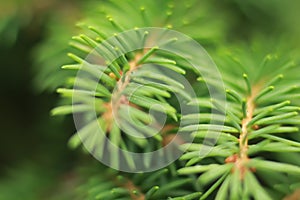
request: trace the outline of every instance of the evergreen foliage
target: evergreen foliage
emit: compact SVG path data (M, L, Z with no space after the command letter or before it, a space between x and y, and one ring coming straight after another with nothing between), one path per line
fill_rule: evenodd
M56 91L61 97L57 107L51 110L51 114L56 116L73 115L76 123L78 119L81 123L69 141L70 148L92 153L99 160L104 159L112 168L93 161L84 154L82 160L83 164L75 169L76 178L72 179L72 190L61 183L63 190L62 195L52 196L47 199L152 200L194 200L198 199L237 200L252 200L293 199L292 193L296 200L300 185L300 133L299 129L300 121L299 51L292 42L299 30L290 25L291 14L276 25L268 27L267 33L274 32L274 37L257 33L260 29L264 29L264 21L256 23L249 32L241 31L244 37L235 32L241 22L238 14L219 11L232 5L239 9L239 14L248 19L248 25L265 15L272 19L281 19L284 13L279 11L281 3L271 4L266 1L226 1L218 6L216 1L178 0L143 0L139 1L127 0L110 0L108 1L91 1L75 6L71 13L75 16L70 20L56 21L63 13L52 17L47 26L50 30L48 38L34 51L37 74L34 87L40 91ZM180 158L161 169L149 172L131 173L140 170L133 158L109 146L108 142L124 151L139 153L153 152L167 146L172 140L177 144L163 156L170 158L174 152L181 152ZM205 47L212 59L207 62L202 62L203 56L196 57L197 51L188 55L189 49L182 51L184 56L164 51L165 46L185 43L180 38L163 39L168 30L182 32ZM153 36L143 27L156 27L165 29L157 43L151 47ZM157 162L161 157L144 157L140 164L145 167ZM188 62L189 58L198 59L204 66L194 66ZM38 183L49 184L36 177L27 187ZM280 25L292 33L288 37L279 30ZM223 81L218 80L218 74L209 67L216 66ZM79 29L75 29L75 22L79 16L84 18L76 24ZM130 170L123 172L114 169L122 169L123 165ZM4 193L0 198L16 198ZM6 35L5 29L0 27L0 35ZM279 12L271 13L268 5ZM193 138L189 141L182 140L186 136ZM251 15L253 8L258 15ZM11 21L7 20L2 27ZM10 31L16 31L17 26ZM0 191L7 190L5 186ZM192 96L191 89L195 92ZM28 198L40 198L34 196Z
M89 145L84 146L91 152L103 152L105 144L97 131L98 122L113 144L131 152L149 152L164 146L168 137L177 131L180 119L185 125L178 130L195 136L194 142L180 145L184 152L179 161L171 165L176 170L174 184L169 177L167 185L159 185L154 177L166 169L147 174L133 175L125 185L119 184L103 185L101 179L97 179L92 186L91 198L107 199L117 199L124 196L124 199L164 199L168 197L184 199L272 199L281 198L293 192L295 186L299 184L300 167L295 158L299 155L298 126L300 122L298 114L299 108L297 79L299 81L298 66L284 48L271 49L263 39L256 39L252 47L241 44L233 50L218 48L213 55L225 83L227 102L211 99L209 91L202 92L210 86L222 91L217 81L200 76L180 58L160 51L159 47L127 53L121 51L136 41L132 38L118 38L118 33L135 28L138 41L146 40L147 33L139 31L139 27L160 26L180 30L200 41L213 41L218 37L213 34L221 25L215 25L211 19L208 24L202 22L210 15L205 14L203 4L199 5L204 15L198 13L196 1L192 4L163 2L158 7L158 1L145 1L133 4L128 1L117 2L111 1L80 24L85 33L73 38L71 45L82 52L68 55L78 64L64 65L63 69L82 70L91 75L89 79L78 80L77 88L72 89L75 79L70 79L68 87L56 90L63 96L75 99L75 105L64 105L55 109L51 112L56 115L88 111L96 108L98 120L90 122L71 138L70 144L77 146L81 137ZM162 131L150 139L138 139L123 133L124 129L134 135L152 135L156 130L138 128L137 124L145 125L153 121L157 123L154 115L147 115L152 104L159 104L168 114L167 126L172 128L166 133ZM105 40L114 35L119 41L118 45L105 49L106 53L114 55L118 51L123 52L106 68L82 59ZM189 97L182 84L169 70L182 74L196 73L198 84L189 76L189 80L196 90L202 90L196 98ZM173 104L174 92L184 97L187 105L199 107L200 112L184 114ZM111 113L113 109L118 109L121 118L127 122L127 126L120 130ZM118 166L118 152L110 152L110 161L113 166ZM182 190L187 182L191 181L195 192ZM143 177L144 185L134 181L136 176ZM193 178L175 178L179 175L188 175ZM140 84L147 84L140 90L134 91ZM100 82L95 82L95 76L101 75ZM128 165L133 167L133 161L127 158ZM178 21L178 14L185 17L182 21ZM209 149L207 154L201 154L205 149ZM137 67L142 64L150 64L145 67ZM133 114L129 117L128 108ZM283 152L290 156L283 157ZM96 96L95 104L91 103ZM118 92L112 91L116 87ZM95 86L96 92L92 92ZM192 19L192 23L187 23Z

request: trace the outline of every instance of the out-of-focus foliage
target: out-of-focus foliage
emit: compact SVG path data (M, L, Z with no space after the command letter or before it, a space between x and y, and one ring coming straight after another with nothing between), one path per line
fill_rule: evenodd
M48 17L46 22L44 25L45 30L44 31L45 34L43 42L37 45L32 53L32 57L34 57L34 73L37 74L33 82L33 88L40 92L47 90L48 91L53 92L57 87L62 85L66 82L66 77L70 76L71 72L58 73L56 72L60 71L61 66L65 63L71 62L71 59L66 56L72 49L72 47L62 44L68 44L70 41L70 35L74 35L78 32L78 28L75 25L79 19L89 11L93 9L100 2L92 0L83 1L64 1L61 6L58 4L57 9L52 10Z
M299 35L300 28L299 15L300 2L296 0L283 1L277 0L272 1L264 0L259 1L243 0L234 0L241 10L245 15L251 22L253 26L258 27L256 31L269 30L270 32L274 31L278 33L283 33L291 35L295 37L295 36Z
M53 175L55 174L49 173L45 173L44 168L31 164L23 164L15 168L9 169L4 177L0 181L0 199L3 200L7 199L8 200L21 199L26 200L41 199L44 194L49 188L53 182Z
M68 42L75 43L70 41L70 35L76 35L80 27L85 26L82 24L96 25L96 27L105 27L107 36L121 31L113 27L109 19L117 20L119 23L126 24L125 30L141 27L160 27L173 29L182 32L199 41L203 44L211 45L215 45L217 41L222 41L228 28L222 20L222 14L217 12L213 5L206 0L198 1L188 1L184 2L176 1L162 1L157 8L157 2L148 0L141 1L128 5L128 1L104 1L100 3L96 1L89 0L79 5L80 11L70 5L69 10L63 10L50 17L50 21L46 24L47 32L45 41L38 46L34 55L36 63L37 73L35 85L39 91L47 90L52 91L59 86L64 84L67 76L73 76L72 72L66 71L59 73L61 66L68 62L71 63L71 60L66 56L68 52L73 52L75 48L66 45ZM74 25L79 16L84 16L85 19L80 21L76 30ZM176 15L180 14L185 17L179 19ZM141 16L135 18L134 15ZM193 9L199 6L199 9ZM71 18L66 16L72 16Z
M16 40L18 36L20 29L25 27L29 25L32 19L34 14L33 13L32 2L22 1L9 1L1 0L0 3L1 7L0 14L0 37L2 42L0 43L5 44L12 44L17 41Z

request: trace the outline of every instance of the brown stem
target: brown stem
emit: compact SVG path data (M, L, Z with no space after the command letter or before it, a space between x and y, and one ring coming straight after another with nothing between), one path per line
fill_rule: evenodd
M112 181L115 185L121 187L125 189L127 189L132 200L145 200L145 195L139 187L137 186L128 178L121 176L122 178L121 180L116 178L116 177L107 176L108 179Z
M285 197L283 200L299 200L300 198L300 189L295 190L291 195Z
M137 64L139 60L145 53L145 52L138 54L137 54L131 62L129 62L130 69L128 71L124 76L125 76L125 79L123 83L121 78L117 83L118 85L117 91L113 94L111 102L112 103L115 105L113 106L114 110L116 110L118 109L122 102L122 98L120 97L120 93L125 89L130 82L130 73L138 68L138 64Z
M244 165L249 161L248 152L248 138L249 132L248 125L251 120L252 120L254 111L256 107L254 100L255 98L258 94L260 90L260 85L257 85L252 88L252 92L250 96L246 99L246 115L242 120L242 131L239 138L239 148L240 150L239 154L236 154L226 158L225 162L227 163L231 162L235 163L235 167L234 170L239 170L240 172L240 178L243 179L246 171L248 168Z
M142 53L138 54L137 53L134 59L130 62L129 63L130 68L128 72L123 76L125 76L125 80L123 81L120 79L117 84L118 84L118 88L117 89L113 95L110 102L105 103L104 106L106 110L102 115L102 119L103 117L107 123L107 128L106 132L109 133L112 127L113 119L115 116L112 114L117 112L121 104L129 104L129 103L126 97L121 95L121 92L126 88L130 81L130 73L135 70L137 69L138 65L137 63L142 56L145 52Z
M141 192L140 188L139 188L135 185L134 184L132 181L128 180L127 181L125 184L121 185L126 188L126 190L127 188L129 192L132 200L145 200L145 195ZM133 191L136 191L137 193L138 194L134 194Z

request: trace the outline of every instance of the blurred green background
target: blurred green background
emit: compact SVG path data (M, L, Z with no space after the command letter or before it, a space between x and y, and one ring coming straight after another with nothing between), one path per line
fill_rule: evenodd
M75 130L71 118L50 117L49 112L57 103L57 96L53 90L64 80L50 72L59 68L60 64L57 60L67 60L68 41L76 32L75 23L84 16L90 6L101 3L101 1L59 0L14 0L8 1L0 0L0 58L1 62L0 83L1 88L0 107L1 114L0 121L1 127L0 162L0 200L11 200L20 199L24 200L45 199L72 199L71 194L77 182L77 167L82 164L84 159L80 153L72 151L66 146L69 138ZM296 0L227 0L221 1L213 0L208 2L218 10L218 16L228 28L228 32L224 33L224 45L233 41L250 41L253 34L266 36L270 38L287 38L286 43L292 46L299 46L300 24L300 1ZM49 77L58 84L47 83ZM42 68L47 68L45 72L40 72ZM56 59L55 52L60 58Z

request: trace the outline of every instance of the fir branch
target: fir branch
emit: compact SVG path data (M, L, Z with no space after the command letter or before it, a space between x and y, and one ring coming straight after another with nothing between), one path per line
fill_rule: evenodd
M88 150L101 156L107 156L113 166L119 166L120 155L118 151L110 151L109 155L105 155L106 137L117 147L123 150L133 152L151 152L167 145L173 139L184 153L178 162L169 166L171 175L164 169L149 174L127 175L119 185L116 180L102 176L100 182L96 180L87 196L93 198L148 200L157 199L211 199L272 199L273 195L284 196L291 193L291 189L281 189L272 186L279 180L269 181L270 177L277 175L283 178L282 185L296 184L300 181L298 177L291 179L286 175L299 175L300 167L288 157L284 159L277 155L288 152L296 156L299 151L299 105L298 66L285 55L280 57L275 53L271 54L264 40L259 40L263 47L251 49L246 45L239 45L236 52L225 51L221 50L214 55L227 90L221 92L219 82L212 77L198 77L198 82L191 80L199 74L185 59L161 50L159 45L179 43L177 38L165 41L151 48L143 48L130 52L125 51L139 41L146 47L152 39L148 31L143 32L137 27L156 26L184 30L198 40L215 40L215 34L203 33L203 27L198 25L206 18L206 11L202 16L192 7L197 5L196 1L190 4L170 1L144 1L133 4L128 1L113 1L103 2L103 10L94 12L84 21L79 24L84 33L74 37L71 44L78 52L68 54L75 61L62 67L71 72L83 72L87 77L78 79L71 73L65 88L58 89L58 93L69 100L73 98L74 106L66 105L53 109L52 114L57 115L82 113L86 123L69 142L74 147L80 145L80 138L85 143ZM189 113L182 116L180 108L173 103L173 93L183 97L184 103L193 108L200 107L200 113ZM193 85L195 90L201 90L196 98L192 98L185 91L184 85L170 73L185 75ZM165 109L167 123L159 131L160 121L147 113L152 109L160 114ZM187 133L195 137L194 141L186 143L174 134L179 126L179 119L184 123L178 132ZM207 86L218 92L227 94L227 102L210 98ZM123 38L121 32L130 29L134 30L134 36ZM126 163L132 170L136 167L132 158L125 156ZM94 61L104 56L107 67ZM96 111L96 119L90 120L90 110ZM157 158L142 160L145 166ZM206 28L214 31L212 19ZM184 13L184 19L178 22L177 15ZM106 42L112 35L117 43ZM117 123L118 118L126 122L119 127ZM88 60L84 59L89 53L92 59ZM137 138L152 136L149 140ZM197 187L188 190L185 185ZM190 178L177 176L187 174ZM118 57L111 62L106 60ZM142 127L149 124L153 125L146 128ZM160 108L151 108L156 104ZM127 131L134 135L126 135ZM136 90L140 85L142 89ZM116 173L111 177L117 177ZM205 68L201 69L206 73Z

